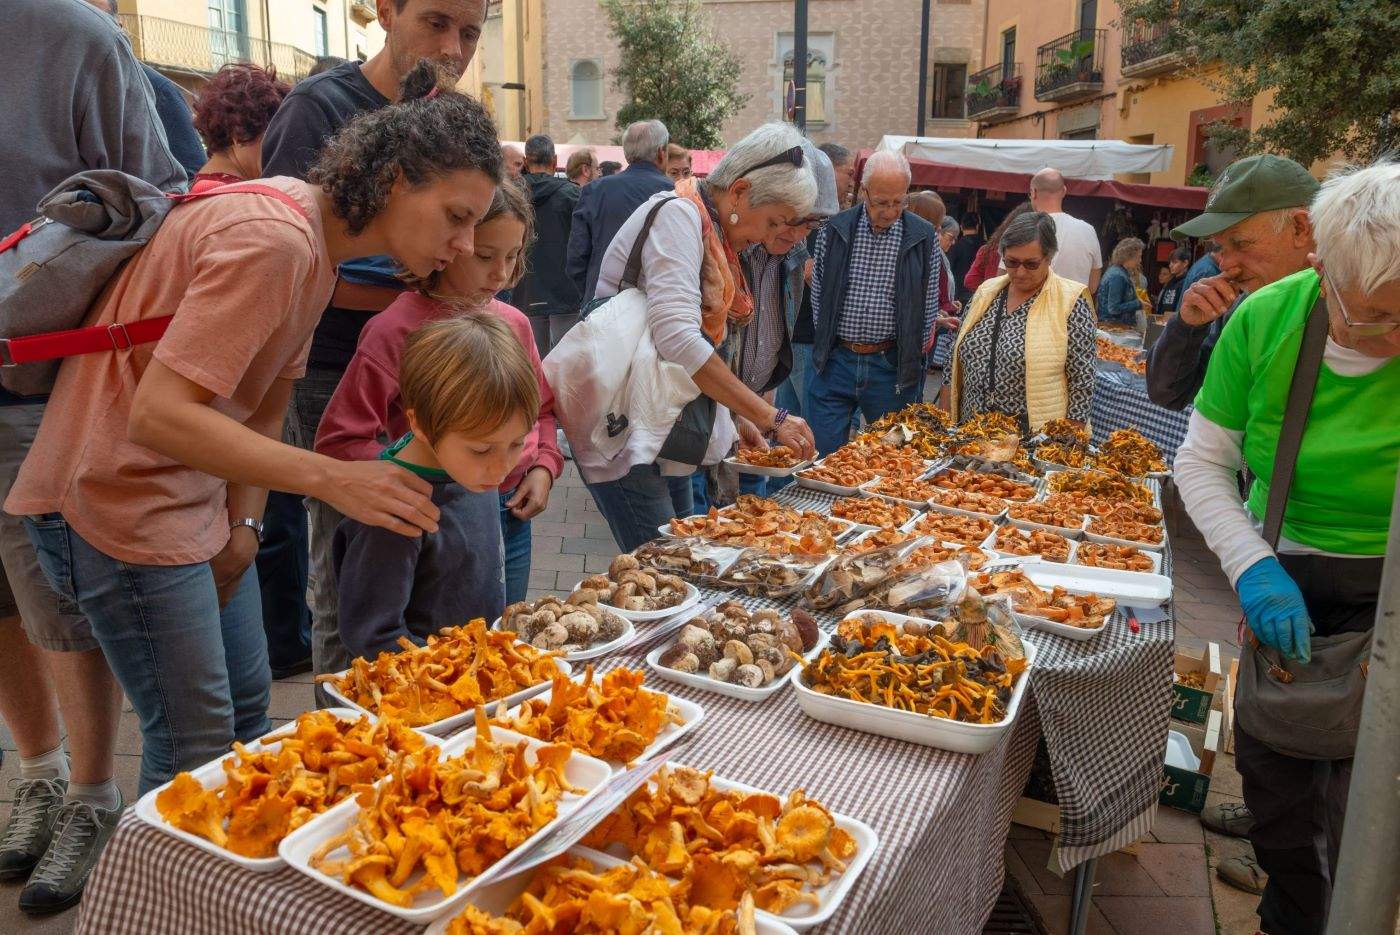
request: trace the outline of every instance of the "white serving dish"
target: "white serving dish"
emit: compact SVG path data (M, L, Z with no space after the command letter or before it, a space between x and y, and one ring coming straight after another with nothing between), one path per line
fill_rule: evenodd
M539 866L486 885L474 891L462 907L437 919L425 930L424 935L446 935L452 921L468 904L497 917L503 916L510 907L531 882ZM597 870L605 870L624 865L630 862L619 857L577 845L565 852L567 857L588 859ZM768 913L755 911L755 930L758 935L795 935L795 930Z
M660 658L676 641L670 640L648 653L646 660L651 669L661 678L749 702L761 702L784 688L785 677L778 677L768 684L758 688L750 688L736 684L718 681L703 673L688 673L666 667L660 663ZM804 655L804 661L815 657L827 642L828 634L822 631L814 648ZM794 670L800 669L800 665L795 665Z
M1005 718L995 724L972 724L905 711L815 692L802 684L802 667L795 667L789 676L794 688L798 705L813 719L891 738L961 753L978 754L990 751L1013 724L1029 684L1030 670L1034 664L1036 649L1033 643L1023 640L1028 665L1015 684ZM901 626L906 620L917 619L886 611L864 610L859 614L875 613Z
M939 541L955 546L966 545L984 549L984 551L991 551L985 547L988 537L973 543L959 543L939 537ZM915 516L899 527L903 531L909 532L914 531L920 520L927 514ZM991 521L985 516L970 516L969 518ZM927 532L919 532L920 535L933 537L935 534ZM995 536L996 523L993 521L993 528L991 536ZM949 512L947 511L932 511L936 512Z
M1141 484L1149 489L1154 497L1152 505L1160 511L1163 509L1160 483L1153 483L1140 478L1124 478L1133 483ZM1087 468L1081 469L1070 469L1048 472L1042 482L1036 500L1043 500L1052 493L1050 480L1055 474L1091 470Z
M1045 588L1060 586L1069 591L1082 594L1093 593L1113 598L1123 605L1138 607L1158 606L1172 596L1172 580L1162 575L1118 570L1071 564L1037 562L1026 564L1025 571L1034 583Z
M156 803L157 796L172 783L168 782L151 790L139 799L135 806L136 815L148 824L163 832L211 854L253 872L262 873L274 872L282 868L284 861L279 855L262 858L251 858L236 854L206 839L171 825L161 816ZM237 755L231 749L230 752L189 772L206 789L220 788L227 783L223 763ZM295 726L293 721L278 727L245 746L251 751L280 746L280 741L268 744L269 738L287 734ZM325 709L341 720L354 721L366 715L374 722L375 716L359 709L343 707ZM428 744L435 746L441 745L441 740L420 731Z
M1087 523L1087 517L1081 517L1081 524L1077 527L1064 527L1039 523L1014 517L1008 511L1005 517L1007 522L1022 529L1031 530L1038 530L1057 534L1071 540L1077 540L1084 536Z
M657 692L665 695L684 720L681 724L668 724L637 758L637 761L648 759L673 743L696 727L704 719L704 710L699 704L664 692ZM533 699L527 699L497 717L503 719L513 719L527 701L549 701L552 695L552 688ZM616 772L627 767L605 759ZM596 680L601 681L602 675L595 675ZM576 675L573 680L577 682L582 680Z
M1145 549L1141 544L1124 541L1106 539L1102 537L1091 536L1086 534L1086 540L1084 544L1093 543L1119 545L1137 548L1152 561L1152 572L1130 572L1117 569L1103 569L1128 574L1149 574L1160 577L1163 554L1160 550ZM1077 551L1072 561L1078 565ZM1096 567L1094 566L1081 566L1085 567Z
M390 905L367 892L311 867L310 858L322 843L344 832L361 810L356 797L352 797L307 823L284 839L279 847L279 854L288 865L319 883L353 899L410 922L424 924L446 913L455 913L467 900L474 890L471 879L459 879L457 891L449 898L436 890L420 892L408 908ZM571 784L589 790L582 796L565 792L558 801L556 817L503 857L529 846L575 811L612 775L612 770L604 761L574 752L564 766L565 777ZM452 737L439 748L439 758L445 759L459 755L474 743L476 731L472 729ZM546 744L493 725L491 734L499 742L526 741L528 759L534 760L534 751ZM404 886L410 886L422 877L422 871L417 871ZM333 858L345 851L343 846L326 855Z
M873 528L852 538L846 545L848 547L864 540L879 531L879 528ZM899 544L906 545L916 540L919 536L915 536ZM899 527L895 530L904 534L909 534L909 530Z
M799 474L794 475L795 483L803 487L825 493L841 496L870 496L859 487L850 487L833 484L804 477Z
M691 583L686 582L686 596L681 603L673 607L647 611L638 611L622 609L600 601L598 606L603 608L629 621L636 622L649 622L670 617L687 610L700 600L701 596L700 590ZM574 585L574 591L578 589L582 581ZM572 655L565 658L573 659Z
M1108 544L1132 547L1150 553L1159 553L1163 551L1166 540L1165 530L1163 530L1163 541L1158 543L1151 543L1106 536L1088 531L1088 521L1084 528L1084 538L1088 541L1103 544ZM1156 561L1160 567L1160 555Z
M813 464L812 458L790 467L782 468L752 465L732 457L724 459L724 463L731 466L741 473L770 477L790 477L798 471L805 469Z
M1074 562L1077 553L1078 541L1068 538L1069 553L1066 559L1062 562L1047 559L1038 554L1026 556L998 549L995 544L996 540L997 530L995 529L979 547L986 551L995 555L1023 561L1033 561L1048 564L1070 564ZM1058 529L1047 529L1047 531L1062 535Z
M879 477L862 485L861 489L866 497L878 497L887 501L904 505L915 511L927 511L931 505L929 500L912 500L893 496L875 491L874 486L880 483L885 478Z
M446 737L474 720L474 709L469 708L450 717L419 727L422 732L439 737ZM498 705L510 707L549 688L552 680L547 679L539 683L516 692L504 698L487 702L486 706L493 709ZM326 681L321 684L326 692L342 706L365 713L377 718L377 713L364 708L354 703L339 691L332 682ZM572 675L572 666L563 659L555 657L553 661L564 676ZM345 675L343 670L337 677Z
M637 632L633 623L630 619L623 617L625 626L621 635L614 639L605 643L591 646L589 648L566 654L563 658L568 663L586 662L603 656L626 647L635 639ZM616 613L615 608L609 611Z
M998 522L1007 515L1005 508L994 514L989 514L945 505L933 500L928 500L925 505L926 510L967 517L988 520L994 523Z

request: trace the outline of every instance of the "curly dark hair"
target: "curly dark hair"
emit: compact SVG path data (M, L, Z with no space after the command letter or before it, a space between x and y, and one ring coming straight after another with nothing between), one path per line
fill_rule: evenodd
M291 90L290 85L277 79L276 70L247 63L229 63L220 68L210 79L194 102L194 127L200 133L211 153L226 150L236 143L249 143L262 135L282 101Z
M407 73L400 86L400 102L357 116L328 141L307 178L322 188L330 198L333 213L346 222L350 235L359 234L384 209L393 185L401 176L413 187L424 185L441 175L464 169L477 169L499 185L503 176L503 162L495 125L485 108L475 99L453 89L454 78L427 59L422 59Z

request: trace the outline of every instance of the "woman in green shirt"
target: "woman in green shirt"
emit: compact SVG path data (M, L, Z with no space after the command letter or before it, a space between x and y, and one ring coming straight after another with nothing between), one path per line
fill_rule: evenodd
M1334 177L1322 187L1310 210L1318 247L1312 267L1260 289L1241 304L1217 343L1184 443L1175 460L1176 481L1188 511L1238 593L1248 628L1260 642L1301 663L1310 660L1310 637L1372 629L1400 457L1400 275L1400 163L1385 162ZM1258 862L1269 878L1258 910L1264 931L1273 935L1324 932L1352 759L1322 760L1285 756L1247 733L1236 723L1236 750L1245 801L1255 820L1250 835ZM1277 550L1258 533L1266 512L1275 452L1305 322L1320 293L1326 301L1329 327L1324 356L1296 463ZM1240 503L1235 475L1247 463L1255 477L1247 502Z

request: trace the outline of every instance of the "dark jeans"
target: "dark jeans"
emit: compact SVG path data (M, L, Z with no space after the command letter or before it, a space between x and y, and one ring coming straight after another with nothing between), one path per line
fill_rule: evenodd
M306 512L302 496L270 490L264 512L264 537L255 559L261 591L262 617L268 645L269 662L274 672L294 666L311 657L311 615L306 600L309 543Z
M500 493L500 524L504 550L505 602L509 604L526 600L531 561L531 521L518 519L505 505L515 491Z
M1347 802L1352 760L1310 760L1280 755L1236 725L1236 765L1242 779L1243 795L1256 823L1249 836L1259 863L1269 878L1258 908L1262 930L1270 935L1320 935L1324 932ZM1278 558L1302 591L1317 636L1370 629L1374 626L1382 560L1283 554Z
M586 484L621 550L630 551L659 536L658 528L677 516L687 516L695 512L690 475L665 477L654 463L634 467L625 475L617 480Z
M853 418L858 407L868 424L920 400L922 388L921 381L916 380L902 390L896 390L897 366L890 361L891 352L860 354L839 345L831 351L824 372L813 367L808 371L804 413L813 433L819 455L824 458L849 440Z

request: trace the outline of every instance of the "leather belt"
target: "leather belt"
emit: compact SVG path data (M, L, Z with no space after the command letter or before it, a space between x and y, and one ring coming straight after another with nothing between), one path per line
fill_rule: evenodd
M866 344L841 340L839 345L857 354L865 355L885 352L895 347L897 343L893 340L870 344Z

